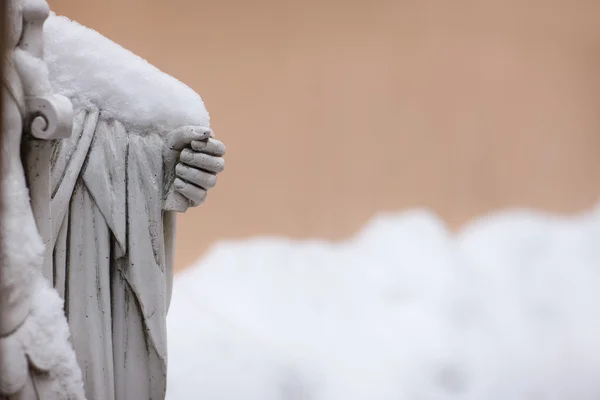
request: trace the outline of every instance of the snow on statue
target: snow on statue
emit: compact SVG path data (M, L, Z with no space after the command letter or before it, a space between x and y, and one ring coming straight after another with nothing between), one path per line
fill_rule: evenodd
M215 185L215 177L224 167L224 145L212 136L207 112L201 99L194 91L98 33L64 17L51 15L44 28L45 54L53 89L71 99L75 109L72 138L59 141L54 150L51 183L52 198L51 203L53 250L52 266L46 274L63 297L78 362L84 374L86 397L91 400L143 400L164 398L166 382L166 315L169 304L173 269L174 212L182 212L203 202L207 191Z
M70 136L72 123L72 107L67 98L52 94L46 66L42 59L43 53L42 25L48 16L48 6L44 0L11 0L4 4L8 7L9 22L7 54L4 59L4 72L2 90L3 99L1 187L2 219L0 226L1 249L0 268L0 398L7 399L74 400L84 398L81 372L77 365L74 351L69 342L69 329L63 311L63 303L56 292L45 279L42 270L44 259L44 243L38 229L44 223L36 225L36 217L44 214L43 209L35 209L31 202L23 162L48 183L50 164L30 163L20 158L22 141L34 143L25 153L31 153L37 145L42 151L47 140ZM49 186L31 187L31 198L46 199L45 204L49 212ZM28 131L32 137L23 138L24 131Z

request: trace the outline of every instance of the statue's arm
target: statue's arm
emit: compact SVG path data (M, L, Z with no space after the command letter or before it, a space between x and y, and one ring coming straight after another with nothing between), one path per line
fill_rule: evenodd
M216 185L216 177L224 168L225 147L222 142L214 138L211 131L205 128L191 127L184 127L173 131L166 142L165 153L165 179L166 187L164 209L168 211L184 212L190 207L198 206L204 202L208 191Z
M10 322L12 326L0 332L0 398L21 399L48 399L61 398L77 400L85 398L81 374L69 337L69 330L60 297L43 275L44 247L40 235L46 233L45 227L49 225L49 204L50 194L49 179L50 163L42 157L44 150L36 153L36 148L25 146L21 150L23 128L39 139L52 139L70 132L70 102L62 97L55 105L47 76L47 69L41 55L43 47L42 27L48 12L48 6L44 0L9 0L11 45L6 58L12 71L9 77L3 76L4 89L2 95L4 99L3 112L8 111L11 117L8 121L2 120L2 152L5 156L0 177L3 192L11 194L3 196L2 245L9 252L3 252L0 267L3 278L0 285L0 323ZM37 185L30 178L34 176L45 185ZM46 140L40 140L40 148L45 149ZM20 150L28 157L22 161ZM37 227L34 218L39 216Z

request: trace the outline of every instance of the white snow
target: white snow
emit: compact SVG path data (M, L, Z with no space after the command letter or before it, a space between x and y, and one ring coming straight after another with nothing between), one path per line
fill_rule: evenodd
M206 258L176 277L169 317L169 357L168 400L385 400L390 399L549 400L600 399L600 209L569 219L527 211L504 212L475 221L457 235L451 235L440 220L426 211L381 215L352 239L342 243L265 238L218 244Z
M51 84L56 92L71 98L76 108L96 107L102 110L102 115L108 118L116 117L127 126L162 131L167 131L186 125L209 127L209 115L200 96L187 86L176 79L162 72L143 59L113 42L97 32L65 17L51 14L44 25L45 57L49 67Z

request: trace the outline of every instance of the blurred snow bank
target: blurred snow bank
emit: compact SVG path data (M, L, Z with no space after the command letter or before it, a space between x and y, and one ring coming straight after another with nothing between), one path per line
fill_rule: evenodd
M526 211L501 213L475 221L455 236L433 214L422 211L376 217L354 239L341 243L266 238L220 244L196 266L176 276L168 322L169 336L169 361L168 400L430 400L441 399L497 400L583 400L600 399L600 209L576 217L564 218Z

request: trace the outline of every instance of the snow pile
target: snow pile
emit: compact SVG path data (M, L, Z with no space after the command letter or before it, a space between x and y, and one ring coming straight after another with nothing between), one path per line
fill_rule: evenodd
M51 14L44 26L45 56L50 72L50 79L55 91L70 98L76 108L96 107L102 110L102 114L108 118L116 116L128 127L169 131L184 125L191 125L209 127L209 115L200 96L190 88L176 79L162 72L143 59L118 45L100 34L65 17Z
M517 400L588 400L600 398L600 262L600 210L572 218L562 218L530 212L508 212L480 219L456 235L451 235L441 221L426 211L378 217L350 241L334 244L317 241L300 242L274 238L218 245L203 261L176 277L169 318L169 376L167 400L355 400L420 399Z

